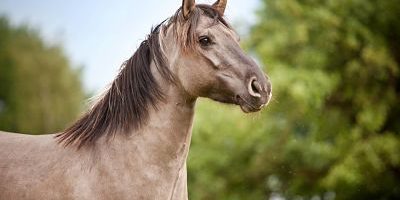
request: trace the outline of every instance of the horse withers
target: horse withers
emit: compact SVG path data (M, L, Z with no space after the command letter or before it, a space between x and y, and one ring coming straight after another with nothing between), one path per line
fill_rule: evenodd
M33 136L0 132L0 200L21 199L149 199L172 200L188 199L186 161L190 145L195 103L198 97L210 98L219 102L239 105L244 112L257 112L268 103L271 97L271 83L254 61L245 54L239 45L239 38L223 17L226 1L219 0L212 5L196 5L194 0L183 0L181 8L170 18L153 29L147 38L130 59L126 61L110 87L81 118L63 132L51 135Z

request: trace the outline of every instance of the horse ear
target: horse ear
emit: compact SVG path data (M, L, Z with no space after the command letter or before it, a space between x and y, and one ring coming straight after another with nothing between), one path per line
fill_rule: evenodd
M187 19L192 11L195 9L195 0L183 0L182 3L182 9L184 18Z
M218 1L214 3L212 7L217 10L222 14L224 14L227 2L227 0L216 0Z

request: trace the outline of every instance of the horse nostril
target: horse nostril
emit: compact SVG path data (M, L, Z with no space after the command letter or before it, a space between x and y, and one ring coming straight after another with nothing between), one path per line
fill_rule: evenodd
M256 77L252 77L249 82L248 88L248 92L249 92L251 96L261 98L261 94L260 93L262 88L261 87L261 86L257 80Z

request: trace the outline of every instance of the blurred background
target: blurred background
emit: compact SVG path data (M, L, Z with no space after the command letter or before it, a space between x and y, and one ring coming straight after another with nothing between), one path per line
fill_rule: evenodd
M271 78L274 89L274 97L269 107L259 114L245 115L237 107L224 105L202 99L198 103L191 149L188 166L190 199L197 200L221 199L234 200L250 199L293 200L376 199L400 199L400 0L371 1L357 0L229 0L226 16L242 36L242 47L257 59ZM172 15L181 4L179 0L155 1L122 0L111 3L107 1L15 0L0 0L0 130L33 134L43 134L61 131L74 121L86 108L86 99L101 91L114 77L123 61L129 58L153 26ZM197 1L201 3L211 3L214 1Z

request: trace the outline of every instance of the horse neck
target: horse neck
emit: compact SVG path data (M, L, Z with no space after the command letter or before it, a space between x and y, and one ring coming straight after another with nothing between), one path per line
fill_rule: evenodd
M156 154L160 153L159 150L168 157L177 158L185 160L188 152L191 138L195 104L195 100L188 100L177 86L158 78L159 85L160 85L165 96L164 100L159 102L156 108L151 108L149 114L148 120L142 128L140 128L139 135L134 133L132 135L138 137L142 137L143 139L144 148L148 147L148 145L152 145L158 149L156 152L148 151Z
M138 166L142 165L142 169L148 169L148 166L156 166L163 171L162 175L156 175L168 179L174 179L176 175L185 165L189 149L193 120L195 103L196 99L188 99L186 95L182 91L178 85L170 83L160 76L155 69L154 64L151 64L152 71L165 96L164 100L158 102L156 108L149 106L149 119L140 128L127 134L116 134L114 139L110 140L108 145L104 145L104 152L109 155L114 153L116 154L108 157L119 160L130 161L132 165Z

